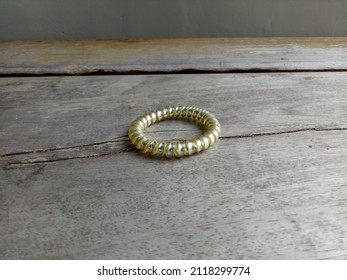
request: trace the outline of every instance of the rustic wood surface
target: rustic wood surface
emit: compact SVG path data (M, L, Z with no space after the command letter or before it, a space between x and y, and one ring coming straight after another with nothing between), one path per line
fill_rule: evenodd
M44 259L150 259L331 259L347 259L347 72L323 73L257 73L230 74L42 77L0 78L0 210L0 259ZM188 104L207 109L217 116L222 126L222 137L212 148L201 154L178 160L160 160L142 156L131 146L126 136L126 131L132 120L151 109L172 104ZM199 133L199 129L189 123L170 121L151 126L149 133L158 138L187 137Z
M267 71L338 70L347 70L347 38L339 37L335 38L227 38L205 39L163 39L141 40L107 40L85 41L51 41L29 42L0 42L0 74L4 75L41 74L73 74L110 73L162 72L164 73L205 71L209 72L242 71Z

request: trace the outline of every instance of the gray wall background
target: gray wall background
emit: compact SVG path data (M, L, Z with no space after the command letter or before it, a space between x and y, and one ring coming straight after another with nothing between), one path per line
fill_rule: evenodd
M347 0L0 0L0 40L28 40L69 39L154 38L183 37L237 37L294 36L347 36Z

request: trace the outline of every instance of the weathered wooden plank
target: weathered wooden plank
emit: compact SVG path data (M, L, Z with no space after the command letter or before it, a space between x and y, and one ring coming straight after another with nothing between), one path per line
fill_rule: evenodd
M2 208L0 258L10 258L128 259L204 259L304 259L347 258L347 131L303 132L289 134L222 140L206 153L181 160L157 160L145 158L134 152L95 158L69 160L46 164L39 164L1 171L1 182Z
M84 259L127 258L253 258L264 259L303 258L308 259L347 258L347 97L347 73L335 73L217 74L205 75L178 75L12 78L0 78L0 165L0 258L80 258ZM172 104L191 104L207 109L217 116L222 126L222 139L213 147L202 154L179 160L159 160L143 157L132 149L126 137L126 130L133 119L148 110ZM159 138L190 136L199 132L193 125L177 122L166 122L152 127L152 134Z
M187 104L207 109L217 116L222 125L222 135L227 136L279 132L300 129L323 129L347 127L347 73L279 73L275 74L221 74L199 75L155 75L79 77L11 78L0 79L1 95L0 137L1 141L0 154L14 153L22 151L80 145L87 145L107 141L126 135L131 121L149 110L177 104ZM185 129L169 122L163 125L166 129L176 128Z
M336 38L227 38L193 39L163 39L141 40L110 40L76 41L0 42L0 74L81 74L111 72L119 73L150 72L214 71L218 72L229 71L269 71L304 70L347 70L347 38L338 37Z

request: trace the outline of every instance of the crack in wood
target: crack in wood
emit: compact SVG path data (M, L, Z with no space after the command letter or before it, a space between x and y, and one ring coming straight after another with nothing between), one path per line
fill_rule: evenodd
M116 151L101 153L84 154L68 157L38 160L27 161L21 160L16 161L8 162L4 169L8 169L19 168L25 166L37 164L47 164L62 161L75 159L90 158L96 157L116 155L129 152L135 151L137 149L133 146L127 146L118 151ZM248 138L268 136L287 134L309 131L346 131L347 128L341 127L326 128L320 127L313 127L309 128L296 129L283 131L260 133L246 134L242 135L222 136L219 138L222 140L233 139ZM103 141L92 143L87 144L54 148L38 149L30 151L17 152L0 155L0 157L7 157L28 154L41 153L55 151L67 150L76 148L80 148L92 146L96 146L104 144L108 144L118 142L127 141L129 140L113 140L109 141ZM113 138L117 139L126 137L126 135Z
M342 131L347 130L347 128L342 128L344 127L338 128L327 128L311 127L313 128L308 128L296 129L283 131L271 132L263 133L247 134L243 135L225 136L221 136L220 139L228 139L243 138L247 138L263 136L269 136L294 133L309 131Z
M56 162L69 160L74 159L92 158L97 157L107 156L116 155L128 152L134 151L137 149L134 147L125 147L119 151L97 154L84 155L80 155L69 157L56 159L52 159L42 160L31 162L18 161L14 162L10 162L4 167L5 171L6 169L10 169L19 168L25 166L39 164L47 164Z
M8 157L17 155L37 153L41 153L55 151L65 150L79 148L92 146L96 146L106 144L121 142L126 141L128 140L117 140L115 139L124 138L128 136L126 135L123 136L119 136L114 138L114 140L103 141L85 144L76 145L70 146L54 147L48 148L41 148L32 150L28 150L3 154L0 154L0 157Z
M67 150L71 149L87 147L113 143L128 141L128 139L122 140L115 140L118 139L127 137L127 135L122 135L124 136L119 136L114 138L114 140L103 141L85 144L69 146L55 147L38 149L30 150L0 154L0 157L9 157L19 155L49 152L54 151ZM308 131L340 131L347 130L347 128L341 127L327 128L313 127L311 128L306 128L290 130L273 132L259 133L248 134L238 135L226 136L222 136L218 139L224 140L225 139L250 138L253 137L266 136L286 134L293 133ZM186 131L190 130L164 130L162 131L152 131L149 133L165 132Z

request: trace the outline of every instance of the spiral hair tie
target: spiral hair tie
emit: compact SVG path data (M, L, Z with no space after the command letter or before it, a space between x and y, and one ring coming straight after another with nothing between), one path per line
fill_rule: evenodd
M221 127L216 117L207 111L199 108L188 106L179 106L175 107L171 107L147 113L133 121L128 131L128 135L130 140L142 153L153 156L160 157L168 157L166 158L189 156L198 153L211 147L219 138L221 131ZM158 141L154 139L146 137L143 133L146 128L158 122L171 119L181 119L195 122L203 127L204 131L202 135L189 140L165 141Z

